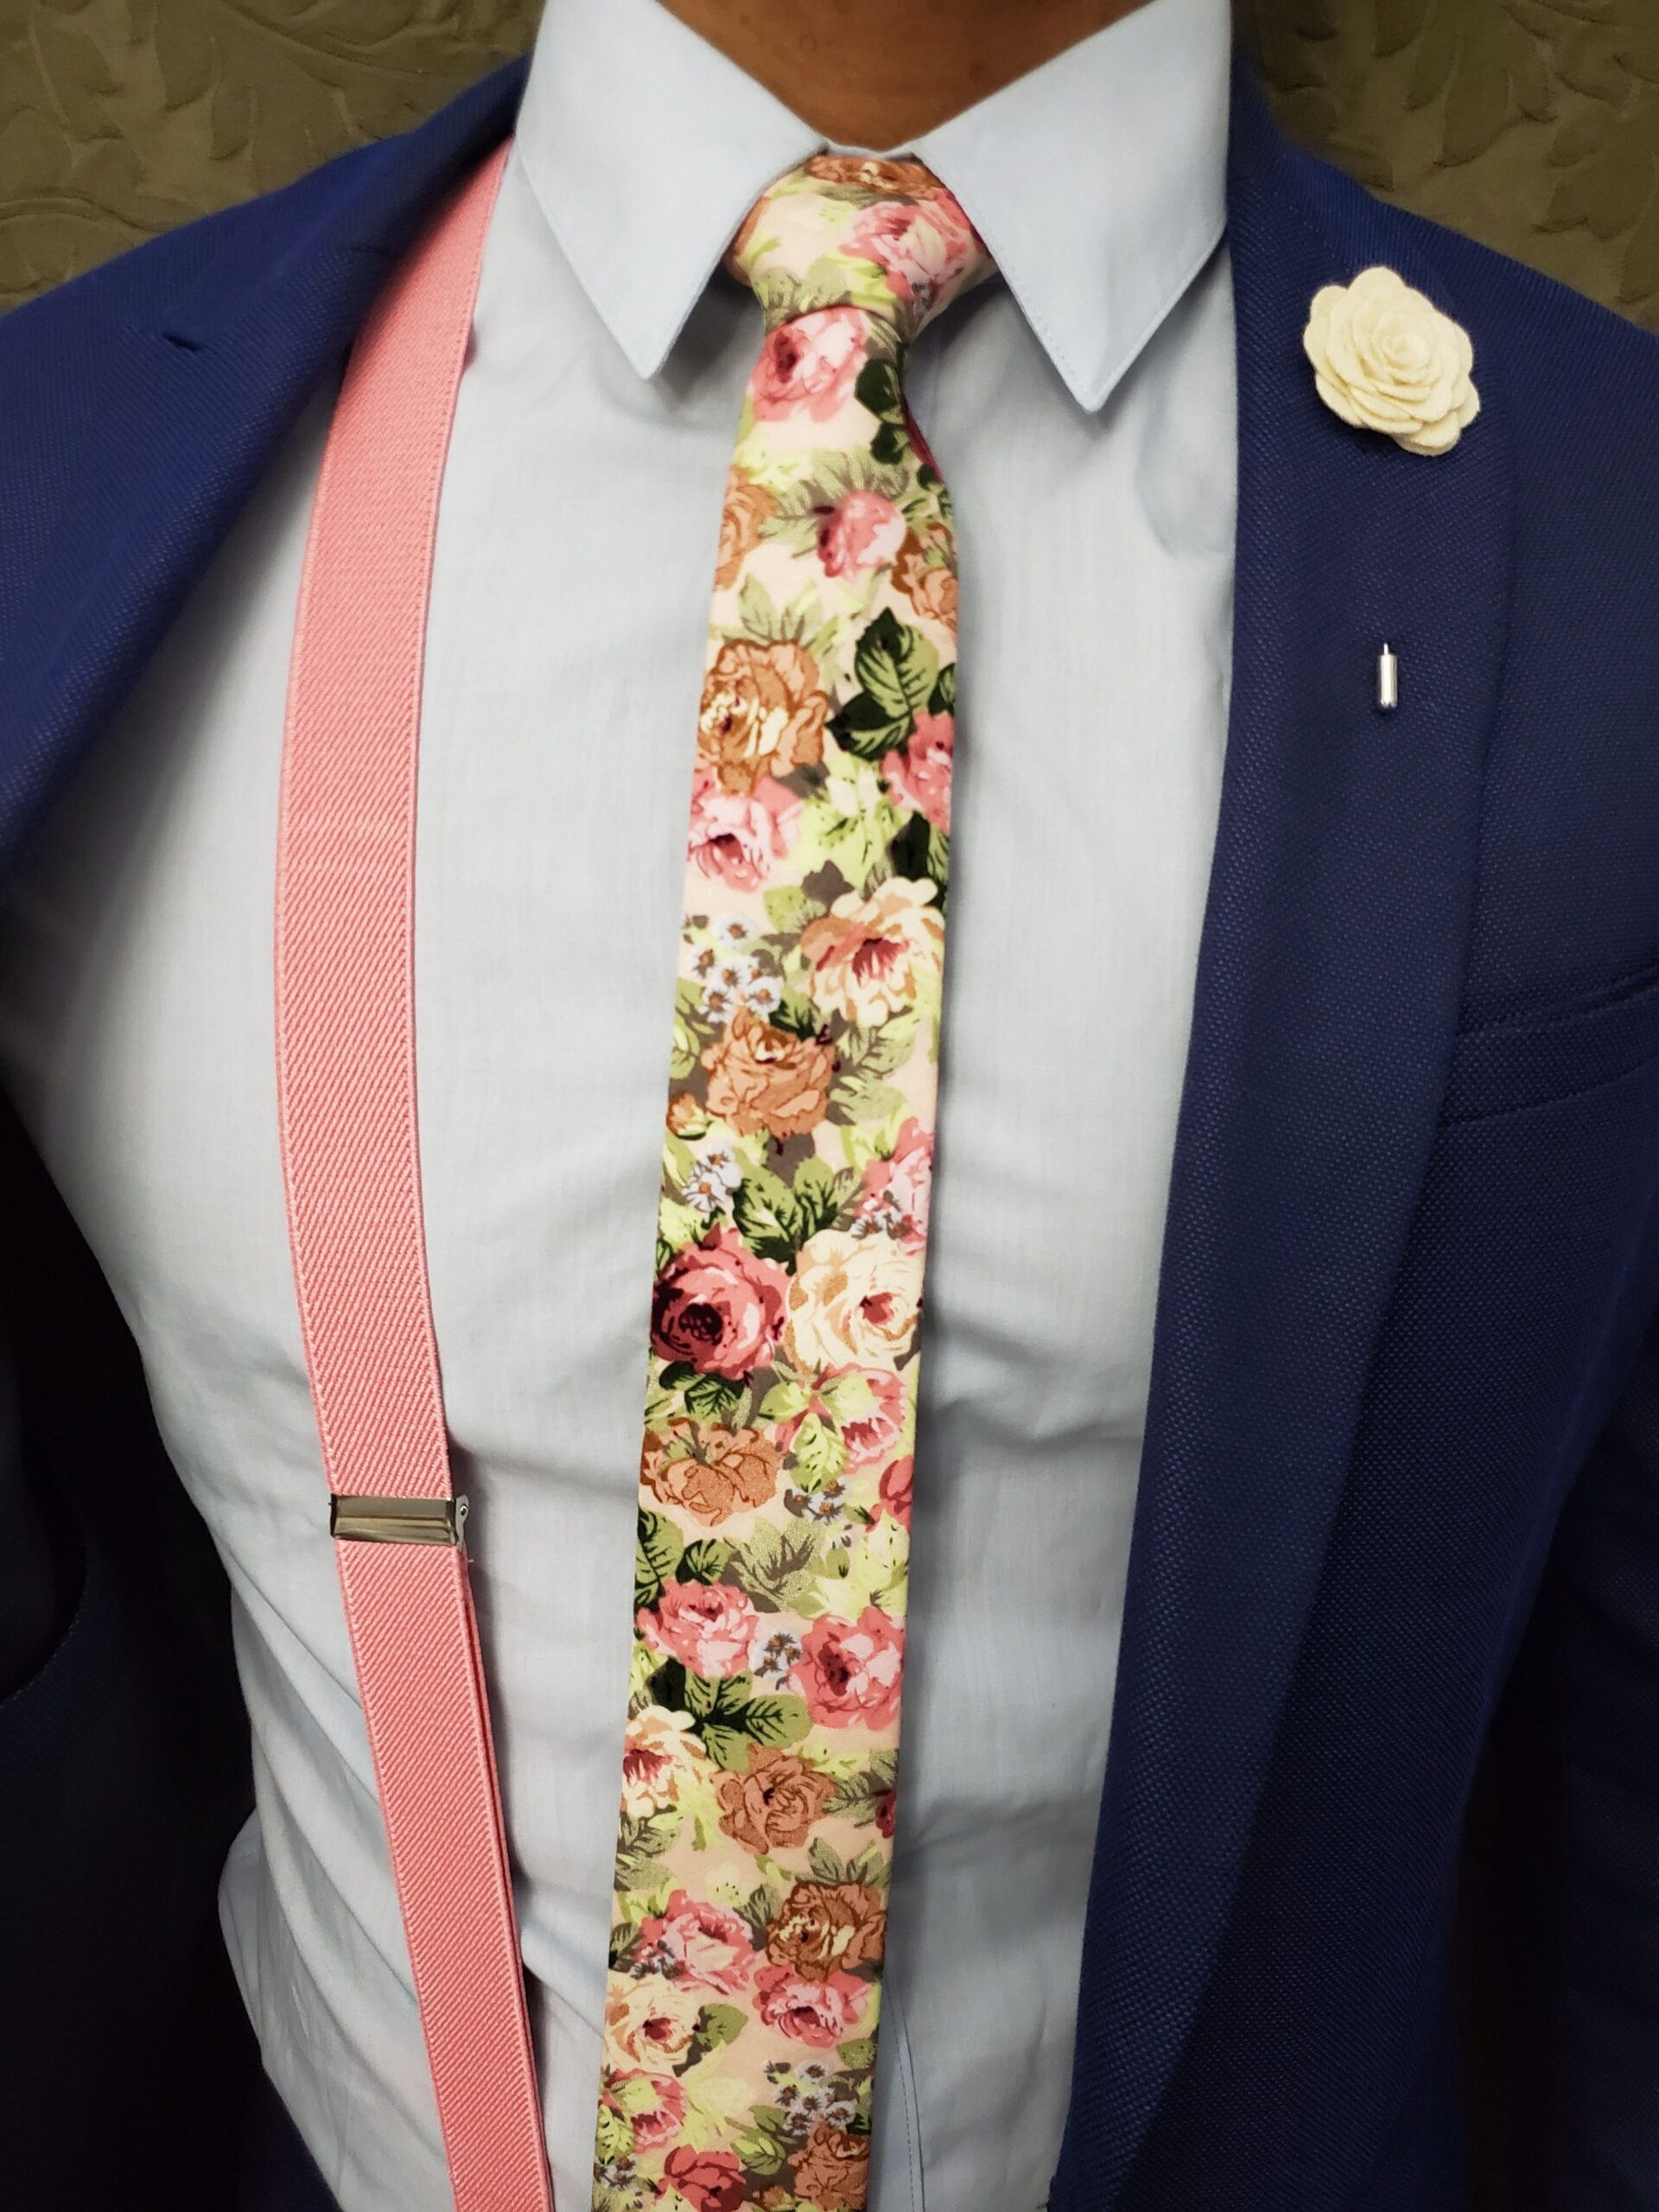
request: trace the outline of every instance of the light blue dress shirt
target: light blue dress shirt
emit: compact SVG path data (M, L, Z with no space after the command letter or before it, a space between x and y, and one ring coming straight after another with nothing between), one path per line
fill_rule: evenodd
M910 396L955 493L963 574L951 939L916 1499L904 1764L877 2126L876 2212L1037 2212L1056 2156L1068 2089L1080 1945L1147 1392L1156 1264L1222 767L1230 636L1235 454L1231 291L1222 235L1229 30L1224 0L1158 0L925 138L916 149L959 195L1002 270L917 345ZM419 1082L433 1293L449 1415L466 1490L557 2190L567 2212L588 2203L630 1610L632 1541L658 1156L690 765L722 488L759 316L717 258L760 188L820 144L812 130L649 0L550 0L488 251L444 495L429 636L417 861ZM225 1871L226 1938L272 2074L346 2212L441 2212L449 2199L339 1599L285 1242L271 1066L271 912L283 697L301 556L327 406L306 421L50 831L0 924L0 1068L134 1327L169 1449L226 1557L256 1747L258 1808Z

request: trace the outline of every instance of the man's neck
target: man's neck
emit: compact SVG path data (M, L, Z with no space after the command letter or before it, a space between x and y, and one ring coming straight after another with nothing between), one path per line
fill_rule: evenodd
M901 149L928 130L1136 8L1141 0L661 0L664 5L832 142L862 147Z

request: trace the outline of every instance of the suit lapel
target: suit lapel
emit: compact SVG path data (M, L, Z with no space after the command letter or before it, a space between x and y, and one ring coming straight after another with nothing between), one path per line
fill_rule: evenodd
M25 350L22 373L86 378L90 347L105 397L77 461L76 480L0 659L0 867L10 860L151 654L311 395L340 363L389 270L442 193L510 129L524 71L518 65L493 75L419 130L333 164L283 194L197 227L200 251L188 283L169 283L118 321L73 324L73 360Z
M1368 1371L1426 1170L1454 1031L1473 888L1482 766L1503 664L1510 544L1509 459L1497 359L1476 353L1484 411L1453 453L1428 460L1343 426L1319 401L1300 340L1313 290L1384 261L1458 316L1412 226L1286 147L1241 74L1232 129L1230 242L1236 302L1240 465L1233 694L1224 790L1167 1221L1153 1383L1108 1773L1083 1972L1074 2096L1054 2203L1096 2209L1115 2200L1185 2041L1223 1934L1361 1413ZM1385 638L1401 657L1400 709L1377 712L1375 664Z

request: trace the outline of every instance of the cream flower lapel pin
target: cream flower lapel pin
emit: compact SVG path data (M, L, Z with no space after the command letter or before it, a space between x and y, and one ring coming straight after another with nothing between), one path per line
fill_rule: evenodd
M1349 285L1326 285L1313 296L1303 340L1320 397L1344 423L1386 434L1408 452L1435 455L1449 451L1478 412L1479 398L1471 374L1474 351L1466 331L1389 267L1366 268Z

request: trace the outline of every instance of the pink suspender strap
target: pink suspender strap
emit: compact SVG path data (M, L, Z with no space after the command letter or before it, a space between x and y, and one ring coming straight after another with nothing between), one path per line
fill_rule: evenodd
M457 2212L551 2212L552 2203L492 1739L463 1542L465 1501L454 1497L428 1284L416 1129L412 957L415 808L426 613L442 472L469 335L486 231L505 158L505 147L465 184L392 279L358 343L337 406L316 494L299 607L287 714L278 865L276 1005L281 1140L298 1306L327 1481L344 1604Z

